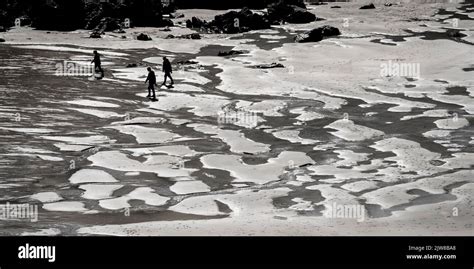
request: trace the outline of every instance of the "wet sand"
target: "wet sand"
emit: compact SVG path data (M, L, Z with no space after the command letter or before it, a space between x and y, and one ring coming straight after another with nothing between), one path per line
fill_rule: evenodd
M154 28L128 29L125 39L111 34L98 41L86 38L87 32L49 33L22 28L3 34L7 42L0 45L1 68L0 99L0 203L35 203L40 206L39 222L0 221L1 235L13 235L43 233L58 235L429 235L472 235L472 203L474 152L473 110L474 82L471 74L474 18L460 4L424 4L415 9L408 4L361 11L357 4L339 3L342 9L331 9L330 5L313 7L312 11L326 20L304 25L288 25L237 35L204 35L202 40L163 39L166 33ZM99 49L103 56L106 79L94 82L85 77L55 76L56 64L66 61L88 61L92 49ZM157 103L146 100L146 65L158 68L165 54L175 65L175 89L159 88ZM296 33L325 24L339 26L344 35L317 43L297 44L291 41ZM421 64L421 76L380 76L381 64L389 62ZM361 205L366 211L365 221L359 222L353 218L332 218L325 215L334 203L342 205ZM453 40L445 34L453 18L459 18L458 27L467 37ZM137 32L147 32L155 39L149 43L132 40ZM245 54L218 58L218 51L245 50ZM256 64L282 63L283 68L255 69ZM238 111L237 122L223 121L218 115L231 115ZM189 33L189 29L173 27L172 34ZM179 61L195 61L176 71ZM188 18L197 11L183 11ZM125 68L130 63L138 64L137 68ZM347 17L350 22L348 28L342 25ZM198 11L210 15L213 11Z

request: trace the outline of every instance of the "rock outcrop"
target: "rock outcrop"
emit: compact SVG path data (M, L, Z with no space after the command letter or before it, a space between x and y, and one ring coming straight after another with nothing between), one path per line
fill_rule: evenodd
M321 27L320 27L296 36L295 41L299 43L314 42L318 42L322 40L327 37L337 36L341 34L340 30L338 28L326 25Z
M258 14L253 12L248 8L244 8L238 12L234 11L229 12L221 15L217 15L213 21L208 24L211 29L218 29L220 32L229 34L245 32L252 30L266 29L270 28L270 24L266 17L266 16Z
M359 8L362 9L375 9L376 8L374 4L372 2L371 4L365 5Z
M316 20L316 15L306 10L306 8L301 6L293 5L287 3L287 1L280 1L277 3L273 4L268 7L268 18L272 24L278 24L286 22L293 23L308 23Z
M203 30L209 33L221 33L232 34L246 32L252 30L268 29L272 24L291 23L308 23L317 20L317 16L307 10L305 4L300 0L281 0L277 2L270 4L267 9L267 13L263 12L256 13L247 8L244 8L239 11L231 11L224 14L215 16L213 21L207 22L198 18L194 17L186 21L186 26L190 28Z
M149 35L142 33L141 33L137 36L137 40L144 41L151 41L152 39Z

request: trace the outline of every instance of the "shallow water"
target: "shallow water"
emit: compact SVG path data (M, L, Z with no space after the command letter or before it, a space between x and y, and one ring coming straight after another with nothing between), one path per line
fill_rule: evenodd
M244 34L241 46L248 54L227 58L217 57L217 52L230 47L208 45L197 54L182 54L150 49L110 50L103 57L111 63L106 68L106 80L92 81L85 77L63 77L54 75L56 63L81 58L88 48L73 46L62 50L22 48L7 45L0 47L0 56L10 68L0 68L1 83L0 88L0 203L31 203L40 206L39 223L0 221L1 233L7 235L38 231L65 235L90 234L136 234L209 233L208 224L223 234L259 234L283 234L305 234L320 233L313 226L354 225L349 222L336 224L322 215L335 203L364 206L371 224L388 221L408 219L408 223L388 225L389 229L409 229L418 218L410 213L421 206L445 206L440 214L428 215L423 227L428 232L435 232L432 223L454 204L467 211L471 208L468 193L472 184L473 137L472 84L468 79L452 82L444 79L384 78L377 77L358 88L332 88L306 84L313 76L321 80L322 75L305 74L315 68L306 59L322 51L349 50L361 44L385 50L387 45L343 37L296 49L285 29L279 28L263 41L252 41L263 33ZM145 67L124 69L129 62L158 63L149 57L171 53L174 61L193 60L198 62L175 72L177 84L174 89L160 88L157 103L146 100ZM460 233L468 233L471 218L466 214L450 223ZM258 70L253 67L256 63L280 61L287 67L281 70ZM461 49L473 44L429 37L425 42L446 42ZM391 38L396 45L417 42L424 34L417 34L408 40ZM292 72L288 69L289 63L299 62ZM320 56L314 63L328 60ZM102 226L128 224L139 226ZM458 72L465 66L454 66Z

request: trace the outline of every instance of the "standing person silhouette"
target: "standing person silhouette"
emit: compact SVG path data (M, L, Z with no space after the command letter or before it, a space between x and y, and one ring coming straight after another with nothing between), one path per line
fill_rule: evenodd
M148 72L149 72L146 80L145 83L148 83L148 96L146 96L152 100L156 100L155 85L157 85L156 82L156 77L155 73L150 66L147 68Z
M100 55L95 49L94 52L94 57L91 63L94 63L94 68L95 72L99 71L100 72L102 77L104 77L104 72L101 66L101 60Z
M172 66L170 62L167 58L168 57L163 57L163 72L165 73L164 77L164 81L162 85L165 85L166 87L166 83L168 76L171 80L171 83L169 87L172 87L174 83L174 81L171 75L172 73Z

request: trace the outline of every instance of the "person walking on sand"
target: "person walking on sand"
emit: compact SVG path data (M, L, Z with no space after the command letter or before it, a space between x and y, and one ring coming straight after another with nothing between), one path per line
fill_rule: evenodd
M96 50L92 53L94 53L94 57L91 63L94 63L94 68L95 72L99 71L100 72L102 77L104 77L104 72L101 66L101 60L100 55Z
M148 83L148 95L147 97L153 100L156 100L155 85L157 86L156 82L156 77L155 73L150 66L146 69L148 70L148 75L146 80L145 83Z
M174 81L171 75L172 73L172 66L170 62L167 58L168 57L163 57L163 72L165 73L164 77L164 81L162 85L165 85L166 87L166 83L168 76L171 80L171 83L169 87L172 87L174 83Z

